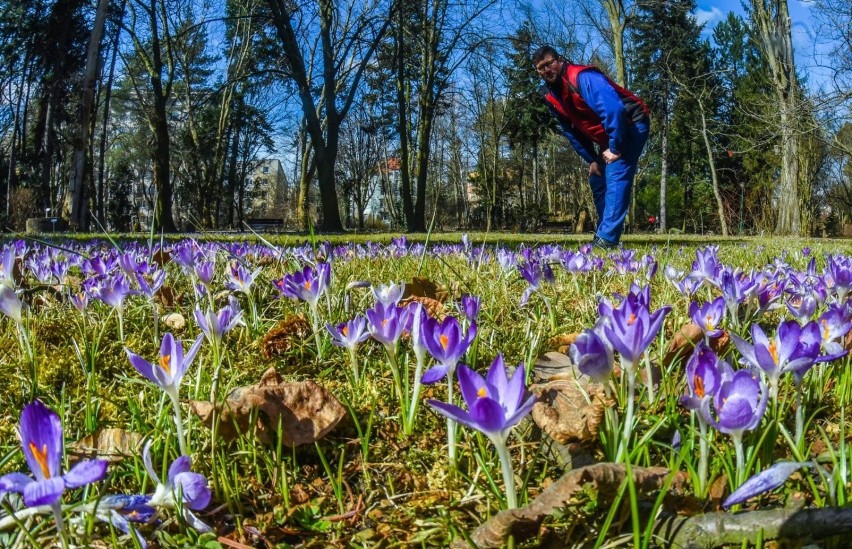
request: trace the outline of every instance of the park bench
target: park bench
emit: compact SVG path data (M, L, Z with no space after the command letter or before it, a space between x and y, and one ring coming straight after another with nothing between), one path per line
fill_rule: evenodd
M250 228L255 231L262 232L281 232L284 228L284 223L282 218L248 218L243 222Z

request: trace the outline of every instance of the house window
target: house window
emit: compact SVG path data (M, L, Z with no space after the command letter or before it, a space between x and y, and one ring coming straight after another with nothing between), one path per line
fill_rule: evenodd
M263 166L262 171L262 173L267 174L269 173L269 167L267 166Z

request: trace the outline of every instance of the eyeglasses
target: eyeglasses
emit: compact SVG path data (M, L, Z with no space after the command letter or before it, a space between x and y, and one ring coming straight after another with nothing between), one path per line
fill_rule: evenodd
M549 69L558 59L556 58L551 58L550 60L542 62L535 67L535 69L538 73L542 73Z

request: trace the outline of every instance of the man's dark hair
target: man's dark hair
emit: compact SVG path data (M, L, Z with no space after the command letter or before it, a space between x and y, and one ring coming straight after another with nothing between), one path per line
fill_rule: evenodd
M533 52L532 56L532 60L533 64L537 64L547 56L549 55L556 59L561 57L558 53L552 46L548 45L544 45Z

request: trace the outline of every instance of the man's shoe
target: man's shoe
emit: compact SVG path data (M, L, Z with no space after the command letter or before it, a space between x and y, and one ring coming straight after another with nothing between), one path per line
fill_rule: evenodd
M614 249L618 247L618 243L608 241L602 238L597 235L595 235L591 243L594 248L602 249L607 250Z

